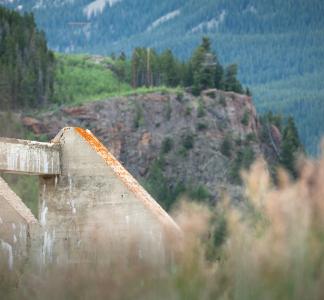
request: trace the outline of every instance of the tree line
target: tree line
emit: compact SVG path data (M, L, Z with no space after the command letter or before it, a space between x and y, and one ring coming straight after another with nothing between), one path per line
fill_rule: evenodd
M51 98L53 91L55 61L54 54L47 48L47 44L45 36L43 32L37 30L34 19L32 14L27 13L22 16L16 12L0 7L0 109L12 109L23 107L33 107L45 105Z
M156 50L149 48L134 48L131 59L131 83L134 88L145 86L147 87L164 85L170 87L182 86L187 87L191 87L193 94L199 94L202 90L214 88L240 93L244 92L243 88L237 77L238 67L235 63L224 68L220 63L216 54L211 47L211 40L207 37L203 37L201 44L196 48L190 58L186 61L181 61L175 57L170 49L165 50L159 55ZM122 53L118 60L125 59L125 55Z

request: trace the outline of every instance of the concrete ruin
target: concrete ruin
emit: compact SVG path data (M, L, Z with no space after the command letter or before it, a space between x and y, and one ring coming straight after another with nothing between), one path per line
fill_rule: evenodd
M169 237L177 238L181 233L179 227L171 218L90 131L79 128L64 128L51 143L43 143L4 138L0 138L0 171L4 172L39 176L40 191L39 200L39 214L37 219L4 181L0 179L0 249L7 260L8 269L13 269L25 260L32 260L42 265L50 263L74 263L82 261L91 261L98 251L103 250L126 262L131 257L140 260L144 258L154 264L168 261L170 257ZM106 255L108 260L111 255Z

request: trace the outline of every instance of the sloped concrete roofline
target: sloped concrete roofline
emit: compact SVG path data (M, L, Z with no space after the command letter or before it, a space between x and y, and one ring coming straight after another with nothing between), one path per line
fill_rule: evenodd
M52 140L52 143L59 143L65 132L69 130L73 130L77 134L90 145L91 148L98 153L107 165L107 166L111 168L115 174L127 188L130 191L135 195L137 199L157 217L161 223L173 230L175 230L181 233L181 229L179 227L175 222L168 214L137 181L108 150L91 132L91 131L80 128L67 127L61 130L59 134Z

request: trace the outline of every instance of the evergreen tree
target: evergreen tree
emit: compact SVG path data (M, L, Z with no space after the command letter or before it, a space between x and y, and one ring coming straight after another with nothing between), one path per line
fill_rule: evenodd
M299 138L298 132L294 121L292 117L289 117L283 133L282 140L280 155L280 164L284 167L290 172L293 177L296 177L297 175L296 163L297 155L301 150L302 152L302 147Z
M224 89L227 91L232 91L238 93L243 93L243 89L241 84L237 78L238 68L239 67L235 64L231 64L225 69L224 82Z
M161 81L163 85L174 87L178 85L180 80L179 79L179 69L176 60L173 55L172 51L169 48L162 53L160 57L161 73L161 77L162 77Z
M210 38L204 37L200 46L195 50L191 59L191 65L193 72L193 94L199 94L202 90L210 88L220 87L221 80L223 75L222 69L215 54L212 52Z
M32 107L46 105L53 94L53 88L55 61L53 53L48 50L44 33L36 29L34 18L32 14L26 14L22 16L15 12L0 7L0 104L1 108L11 108Z

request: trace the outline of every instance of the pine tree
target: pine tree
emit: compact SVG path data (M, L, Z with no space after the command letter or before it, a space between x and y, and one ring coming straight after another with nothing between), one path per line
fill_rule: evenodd
M203 38L202 43L194 52L191 61L193 72L193 93L197 95L204 89L208 87L212 86L213 72L213 65L214 63L213 58L209 51L210 51L210 42L207 38Z
M299 138L298 131L295 125L295 123L292 117L289 117L283 133L282 140L280 155L280 164L284 167L290 172L293 177L296 177L297 175L296 161L298 153L302 151L302 147Z
M223 70L218 61L216 55L212 52L210 38L204 37L201 44L195 51L192 56L191 61L191 65L193 72L193 94L199 94L202 90L215 87L220 88L223 75Z
M140 50L139 48L135 48L133 51L131 62L132 64L132 86L134 89L138 87L139 85L139 77L140 59Z
M225 69L224 82L224 89L227 91L232 91L238 93L243 93L243 89L241 83L237 80L238 66L235 64L231 64Z
M32 14L26 14L22 16L16 12L7 10L0 7L0 70L2 70L0 77L0 104L7 106L8 109L13 108L32 107L46 105L53 93L54 70L55 62L53 53L47 47L45 35L43 32L37 30L34 18Z
M160 59L162 83L168 86L174 87L178 85L180 80L179 79L179 72L176 59L175 59L171 50L167 49L161 54Z

